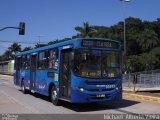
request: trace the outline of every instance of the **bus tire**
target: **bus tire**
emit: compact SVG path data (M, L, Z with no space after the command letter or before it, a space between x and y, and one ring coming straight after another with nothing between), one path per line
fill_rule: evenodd
M60 101L57 96L57 92L55 87L54 86L51 88L50 95L51 101L54 105L59 106L60 105Z
M27 92L26 88L25 90L25 85L24 81L22 81L21 88L23 94L26 94Z

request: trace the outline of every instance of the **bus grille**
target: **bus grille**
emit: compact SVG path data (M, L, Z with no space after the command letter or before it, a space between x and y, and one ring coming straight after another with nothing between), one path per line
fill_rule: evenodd
M88 85L108 85L115 84L117 82L115 80L111 81L103 81L105 80L101 81L103 80L99 81L91 81L87 80L86 83Z
M87 91L94 92L103 92L110 91L116 88L112 88L110 89L87 89Z
M91 80L86 80L85 84L86 83L85 89L90 92L105 92L114 90L116 88L103 88L105 87L101 88L97 88L96 85L115 85L116 83L116 81L114 80L110 81L104 80L106 81L102 80L95 80L97 81ZM94 88L88 88L89 85L92 85L96 87Z

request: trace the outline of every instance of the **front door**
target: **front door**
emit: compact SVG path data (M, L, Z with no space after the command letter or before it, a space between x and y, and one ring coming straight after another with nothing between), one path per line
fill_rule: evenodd
M71 95L71 66L72 50L70 49L66 50L62 50L61 53L61 60L60 75L60 97L64 98L68 98L69 99Z
M37 55L31 55L31 62L30 75L30 88L31 90L34 89L35 84L36 70L36 65Z

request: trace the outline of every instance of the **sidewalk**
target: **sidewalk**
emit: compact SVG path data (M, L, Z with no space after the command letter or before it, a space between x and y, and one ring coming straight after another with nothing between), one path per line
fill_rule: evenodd
M154 102L160 103L160 90L154 90L140 91L135 92L137 93L131 92L134 90L131 91L123 90L123 97L125 98L129 98L139 100L149 101Z
M135 90L140 92L143 91L155 91L160 90L160 87L147 87L149 88L145 87L138 87L136 86ZM133 91L133 87L124 87L123 85L123 90L126 91L131 91L129 92Z

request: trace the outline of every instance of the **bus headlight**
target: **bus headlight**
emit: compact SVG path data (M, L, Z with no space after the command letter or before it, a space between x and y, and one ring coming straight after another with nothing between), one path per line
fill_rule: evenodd
M118 86L117 88L116 86L116 90L122 90L122 86Z
M84 88L80 87L76 87L76 90L82 92L84 91Z

